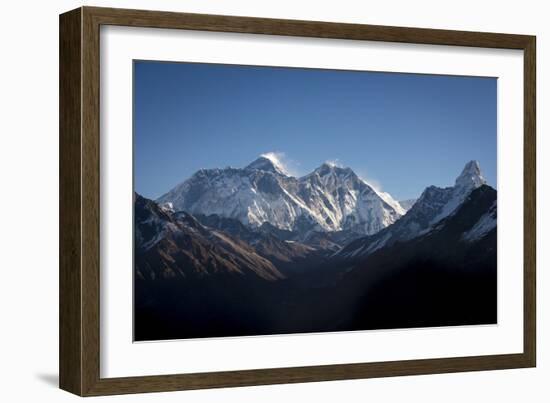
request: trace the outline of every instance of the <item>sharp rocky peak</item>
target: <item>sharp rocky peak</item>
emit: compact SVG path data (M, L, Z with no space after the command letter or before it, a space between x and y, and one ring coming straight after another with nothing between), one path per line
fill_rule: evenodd
M478 161L472 160L467 163L461 173L457 178L455 182L455 187L463 188L472 189L479 187L487 183L481 172L480 166Z

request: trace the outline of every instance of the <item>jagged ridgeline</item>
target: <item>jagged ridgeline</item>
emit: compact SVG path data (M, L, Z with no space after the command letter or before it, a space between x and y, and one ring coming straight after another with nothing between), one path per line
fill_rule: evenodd
M362 180L349 168L344 168L331 164L325 163L308 175L298 178L287 175L282 167L268 157L261 157L243 169L230 168L201 170L157 200L161 204L168 204L178 211L184 210L192 214L209 215L213 214L236 219L243 223L252 227L258 227L267 222L278 229L302 232L313 231L351 231L365 235L375 233L396 221L406 212L401 205L387 194L378 191Z
M202 169L155 201L134 194L135 235L135 340L148 340L398 328L496 323L496 253L497 191L486 184L477 161L468 162L452 187L428 186L418 199L399 202L365 182L352 169L326 163L303 177L290 176L276 159L262 156L244 168Z

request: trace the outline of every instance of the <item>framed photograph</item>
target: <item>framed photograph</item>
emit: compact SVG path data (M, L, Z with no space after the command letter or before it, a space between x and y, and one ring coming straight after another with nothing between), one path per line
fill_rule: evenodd
M532 367L536 364L535 289L535 36L84 7L60 15L60 388L82 396Z

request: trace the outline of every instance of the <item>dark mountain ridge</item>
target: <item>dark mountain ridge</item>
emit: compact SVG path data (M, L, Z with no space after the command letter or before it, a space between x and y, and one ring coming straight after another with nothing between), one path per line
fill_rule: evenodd
M166 279L175 277L188 278L200 278L217 274L225 275L256 276L268 281L273 281L284 277L268 260L257 254L251 246L222 232L214 231L204 226L190 214L182 213L176 216L170 212L162 209L154 202L136 194L134 206L135 236L135 267L137 278L144 280Z
M497 303L497 241L496 214L494 225L472 243L464 236L490 213L491 208L496 202L496 191L487 185L483 185L473 191L455 213L444 219L428 233L410 240L397 242L392 245L376 251L359 261L346 273L338 284L339 292L354 300L354 306L367 314L353 317L353 327L368 328L420 327L496 323Z
M368 254L351 259L342 259L339 253L331 257L330 248L318 248L292 240L296 233L273 227L267 223L253 230L234 219L215 216L196 216L159 207L155 202L136 196L136 298L135 329L136 339L140 340L337 331L491 323L496 323L496 191L487 185L480 184L463 197L455 209L413 237L399 239ZM428 188L421 198L432 202L440 191ZM441 213L440 207L433 210L431 216Z

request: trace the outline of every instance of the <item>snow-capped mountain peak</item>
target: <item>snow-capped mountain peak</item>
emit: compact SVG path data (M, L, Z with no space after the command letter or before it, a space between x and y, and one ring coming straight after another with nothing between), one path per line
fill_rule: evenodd
M449 195L448 200L439 213L432 219L432 224L434 224L453 213L456 209L466 198L473 190L487 183L482 174L479 163L473 160L467 163L461 173L455 181L455 185L448 191Z
M373 186L358 176L351 168L338 165L332 162L326 162L313 171L312 175L318 175L322 183L332 191L334 187L340 187L343 185L349 189L360 189L362 194L372 193L378 197L400 216L405 214L406 210L388 193L377 189ZM306 175L305 179L310 175Z
M172 203L173 209L206 216L216 214L221 217L234 218L246 225L258 227L267 222L279 229L294 231L305 234L310 230L327 232L347 230L360 234L373 234L393 223L406 212L388 193L379 192L362 180L349 168L343 168L333 164L325 163L308 175L298 178L288 175L276 153L269 153L261 156L243 169L231 168L210 170L199 172L158 199L158 204Z
M288 173L285 167L278 157L276 153L267 153L261 155L254 161L244 168L247 170L259 170L278 174L288 176Z
M371 236L358 239L336 254L345 258L365 256L385 246L400 241L406 241L425 234L432 230L439 223L447 217L452 216L474 190L486 184L486 180L483 178L478 161L470 161L465 166L461 173L457 178L454 186L442 188L435 186L428 186L403 217L393 225L386 228Z
M480 166L478 161L472 160L467 163L464 168L461 174L457 178L455 182L455 187L459 187L465 189L471 190L480 186L487 183L481 172Z
M314 170L313 172L318 174L319 176L334 175L345 175L349 174L353 172L350 168L345 168L330 162L324 162L324 163Z

